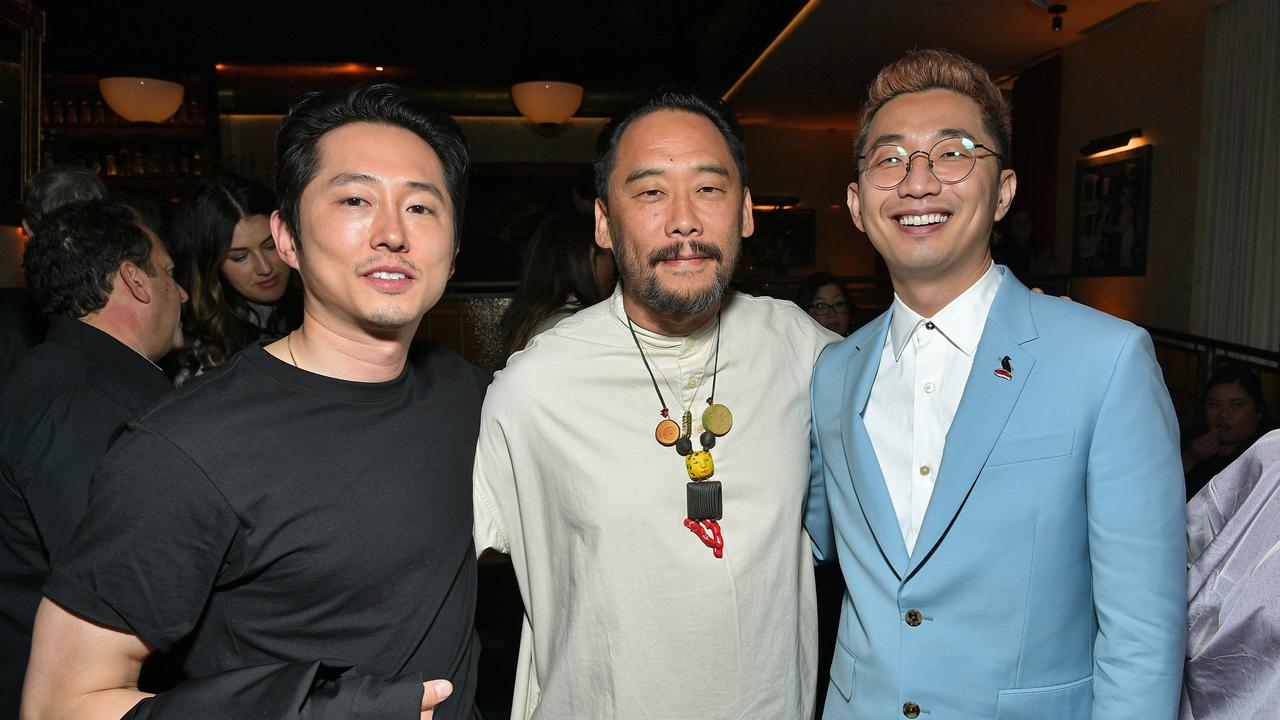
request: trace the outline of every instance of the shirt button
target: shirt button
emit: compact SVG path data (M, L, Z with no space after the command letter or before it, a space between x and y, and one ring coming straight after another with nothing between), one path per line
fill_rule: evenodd
M923 385L923 389L925 393L932 393L935 389L935 384L931 382L927 382Z
M923 476L928 476L931 472L931 468L927 465L922 465L919 469L919 473Z
M687 387L691 389L698 387L698 380L692 377L688 380Z
M920 714L920 708L918 704L912 701L906 701L902 707L903 714L906 718L913 719L918 718Z
M905 620L908 625L912 627L917 627L922 624L923 615L916 609L910 609L905 614Z
M925 328L928 330L932 330L936 329L936 325L931 321L927 321L925 324Z

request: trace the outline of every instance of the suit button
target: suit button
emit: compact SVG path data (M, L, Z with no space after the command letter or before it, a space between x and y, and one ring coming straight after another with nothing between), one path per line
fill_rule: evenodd
M922 614L916 609L910 609L905 614L905 621L909 626L914 627L921 625L922 621Z
M907 718L913 719L918 717L920 714L920 708L917 703L910 701L903 704L903 715Z

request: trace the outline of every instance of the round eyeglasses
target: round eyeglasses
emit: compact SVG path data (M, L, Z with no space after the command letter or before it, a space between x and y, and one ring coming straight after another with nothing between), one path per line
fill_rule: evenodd
M1001 157L995 151L966 137L951 137L940 140L928 151L918 150L913 153L898 145L888 144L873 146L856 159L862 164L861 172L870 184L882 190L893 190L906 179L910 171L914 158L918 155L924 156L928 167L938 181L945 184L953 184L961 182L971 174L979 157Z

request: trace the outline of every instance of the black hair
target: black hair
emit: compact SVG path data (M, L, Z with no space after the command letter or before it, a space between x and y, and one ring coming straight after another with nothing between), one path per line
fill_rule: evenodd
M701 115L711 121L722 135L737 167L742 185L747 186L747 165L745 143L742 128L728 106L722 101L699 90L681 85L665 85L633 99L620 114L608 122L599 136L593 165L596 194L605 203L608 199L608 180L615 164L617 148L626 129L634 121L653 112L669 110Z
M69 203L51 211L42 219L40 230L25 247L24 260L27 286L45 314L79 318L104 307L110 299L116 272L122 262L129 262L153 276L157 273L150 263L151 239L139 226L133 211L102 199Z
M300 279L289 276L284 297L275 305L263 329L247 318L254 317L249 301L224 280L221 271L237 225L244 219L259 215L269 217L276 208L275 196L267 186L250 179L227 174L203 179L195 185L174 211L169 233L171 254L175 263L175 278L190 296L183 310L185 344L177 353L177 363L191 373L217 365L261 337L280 335L300 323L301 309Z
M88 168L72 165L50 167L33 175L24 184L22 196L23 219L33 235L37 233L40 224L45 216L54 209L70 202L107 199L108 191L102 180Z
M846 285L833 275L825 272L816 272L806 277L800 284L796 303L806 310L812 307L814 297L819 289L827 285L836 285L852 316L856 308L848 293Z
M1258 374L1253 370L1245 366L1233 364L1228 364L1220 367L1213 372L1206 383L1204 393L1206 402L1210 390L1214 387L1220 385L1234 384L1238 385L1252 398L1260 414L1265 412L1265 403L1261 384Z
M529 246L522 283L500 321L503 342L508 354L522 349L528 342L535 327L569 303L575 297L582 308L593 305L604 299L597 285L593 260L594 224L589 215L551 215L540 224L534 234Z
M314 92L303 95L293 102L283 120L276 137L276 189L282 218L300 245L299 224L301 195L319 168L318 140L325 134L348 124L361 122L399 127L413 132L431 147L441 162L445 183L453 208L455 248L459 240L467 193L467 182L470 162L467 142L459 125L447 115L433 111L420 99L404 88L390 83L367 83L354 86L343 94Z

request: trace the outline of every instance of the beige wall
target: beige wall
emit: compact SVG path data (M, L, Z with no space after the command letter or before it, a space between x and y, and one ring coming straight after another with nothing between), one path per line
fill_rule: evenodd
M1132 321L1180 331L1189 330L1201 111L1202 68L1205 40L1206 4L1201 0L1162 0L1067 47L1063 53L1062 103L1058 189L1057 261L1060 267L1069 268L1074 206L1074 177L1080 147L1091 140L1140 126L1144 141L1153 144L1151 198L1146 277L1078 278L1073 283L1073 293L1077 300Z
M747 144L751 191L757 196L774 195L799 197L802 208L816 210L815 270L827 270L840 275L872 275L875 268L875 253L867 238L854 227L845 205L846 189L853 176L850 131L838 129L812 130L749 125L745 130Z

